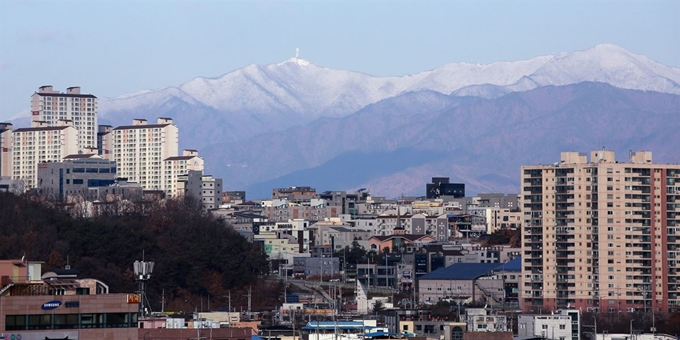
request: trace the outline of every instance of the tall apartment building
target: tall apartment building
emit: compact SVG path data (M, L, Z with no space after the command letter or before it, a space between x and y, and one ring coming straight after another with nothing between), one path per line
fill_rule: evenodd
M12 179L20 179L24 181L26 189L37 188L37 171L38 163L51 162L61 162L66 156L79 153L78 140L79 133L72 125L72 121L68 120L59 120L55 126L48 126L48 122L32 121L32 128L22 128L14 130L13 135L12 166Z
M178 193L178 177L189 173L189 171L197 171L202 173L204 169L204 160L198 156L198 151L188 149L183 151L182 156L178 156L166 158L163 162L163 181L164 189L166 193L166 197L176 197L184 195L184 189L180 188Z
M8 177L12 175L12 126L14 126L10 123L0 123L0 177Z
M116 127L112 131L112 140L113 158L117 163L119 176L138 183L146 190L164 190L163 175L163 160L178 155L178 129L169 118L158 118L156 124L148 124L145 119L134 119L132 125Z
M57 126L60 120L71 120L75 129L79 131L79 137L78 146L80 150L97 147L97 97L90 94L81 94L81 87L68 87L65 93L54 91L52 86L41 86L31 97L32 121L39 121L46 122L48 126Z
M589 162L586 154L574 152L562 152L561 161L550 165L522 166L522 210L524 219L522 229L522 269L523 281L521 292L522 309L527 312L542 312L570 307L581 308L585 311L650 311L672 312L680 309L680 164L653 164L651 152L631 152L628 161L617 162L613 151L592 151Z

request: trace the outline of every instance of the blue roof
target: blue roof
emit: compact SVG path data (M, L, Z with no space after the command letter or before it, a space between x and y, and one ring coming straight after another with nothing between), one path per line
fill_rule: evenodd
M494 270L503 271L517 271L517 272L521 271L521 264L522 264L521 260L521 256L519 256L514 259L506 263L500 265Z
M447 267L440 268L425 275L419 278L420 280L427 279L464 280L473 280L494 269L498 266L498 263L456 263Z
M447 267L437 269L419 278L420 279L445 280L473 280L491 271L521 271L521 257L518 257L504 264L494 263L456 263Z

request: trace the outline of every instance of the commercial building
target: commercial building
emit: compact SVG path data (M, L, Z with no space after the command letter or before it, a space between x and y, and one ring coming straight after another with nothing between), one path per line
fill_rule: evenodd
M680 268L678 261L680 252L680 164L653 164L651 152L631 152L626 161L616 161L614 151L600 150L591 152L589 161L586 154L575 152L562 152L560 161L549 165L522 166L522 253L523 251L521 301L523 311L537 313L569 307L581 308L585 311L647 311L676 312L680 305Z
M163 175L163 160L178 155L178 129L169 118L158 118L156 124L148 124L145 119L134 119L132 125L116 127L112 130L113 160L117 161L119 176L138 183L146 190L164 190Z
M60 120L68 120L73 122L73 127L79 132L78 145L78 150L83 150L86 148L97 148L97 97L90 94L81 94L81 87L68 87L65 93L54 91L52 86L41 86L31 97L32 121L37 121L46 122L48 126L58 126Z
M13 133L12 168L12 178L24 180L27 189L37 188L37 164L47 162L61 162L67 155L77 154L79 149L78 146L79 132L72 126L73 122L69 120L59 120L56 126L48 126L48 122L36 121L32 121L32 127L16 129Z
M519 276L521 263L521 258L517 258L507 263L458 263L442 268L433 271L418 278L418 288L419 301L432 304L436 303L441 300L447 300L459 302L481 302L490 306L511 304L513 293L517 291L517 287L520 280Z
M109 294L107 286L99 280L78 278L76 271L70 269L53 271L41 276L41 263L22 260L0 260L0 297L2 304L0 311L0 333L7 339L37 340L42 339L138 339L137 319L140 297L136 294Z
M103 159L93 154L79 154L65 157L63 162L46 162L38 164L38 183L37 188L39 193L45 196L50 200L64 202L69 201L69 197L75 197L88 198L90 188L97 187L108 186L114 183L116 176L116 162Z
M339 258L335 257L294 257L293 264L293 270L295 274L303 274L307 276L319 276L323 275L324 278L330 278L337 275L340 275L339 262Z

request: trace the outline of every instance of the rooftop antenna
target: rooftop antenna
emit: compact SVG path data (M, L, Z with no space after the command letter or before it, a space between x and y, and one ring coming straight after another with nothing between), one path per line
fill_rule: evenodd
M139 285L140 302L139 307L139 316L146 316L150 308L145 308L146 306L151 307L146 296L145 289L146 281L150 280L153 270L155 263L153 262L139 261L135 261L133 266L134 268L135 279Z
M299 57L299 48L296 48L296 52L295 57L297 60Z

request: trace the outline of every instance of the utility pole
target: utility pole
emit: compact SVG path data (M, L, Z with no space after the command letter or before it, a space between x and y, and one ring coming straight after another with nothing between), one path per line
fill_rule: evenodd
M228 325L230 328L231 324L231 311L232 313L231 306L231 294L229 289L228 294L228 319L229 317Z
M251 318L251 306L252 290L252 286L249 286L248 293L248 315L249 321Z
M594 323L593 325L585 325L584 323L583 327L592 327L594 329L594 333L595 335L594 340L597 340L597 333L598 335L597 328L597 319L595 315L593 315L593 319Z

